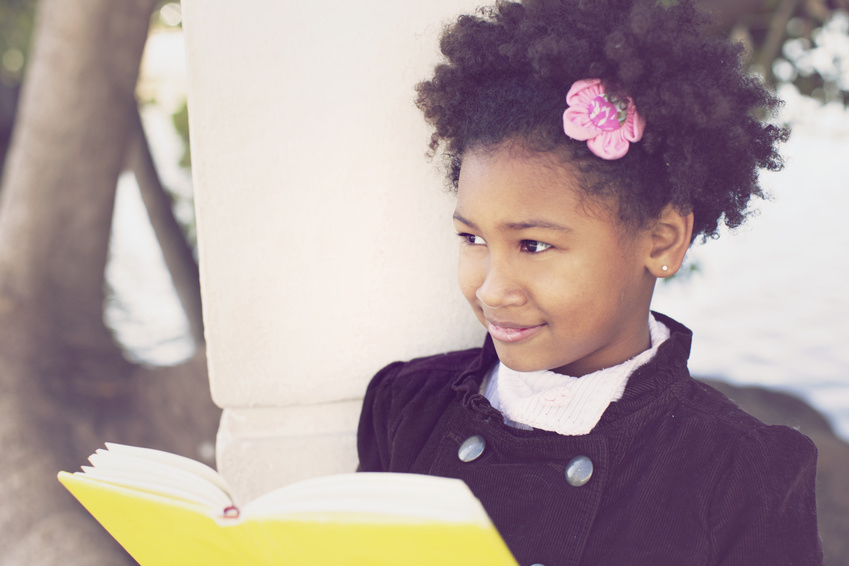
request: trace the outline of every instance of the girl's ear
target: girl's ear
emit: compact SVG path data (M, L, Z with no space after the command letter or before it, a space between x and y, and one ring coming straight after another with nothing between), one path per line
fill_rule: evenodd
M684 213L670 203L662 211L659 217L650 228L651 249L646 266L654 277L663 278L668 277L676 273L680 268L690 244L693 227L693 212Z

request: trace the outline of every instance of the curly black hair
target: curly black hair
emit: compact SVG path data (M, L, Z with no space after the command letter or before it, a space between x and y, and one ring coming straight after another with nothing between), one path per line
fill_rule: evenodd
M501 2L460 18L444 30L440 45L446 61L436 67L433 78L417 85L417 105L435 130L431 138L430 155L444 148L449 178L456 190L464 152L473 148L493 148L509 140L520 140L529 150L558 153L581 171L582 186L589 195L615 198L620 219L628 226L645 226L670 203L682 211L695 213L693 237L716 237L720 219L730 228L738 227L746 217L751 197L765 197L758 180L758 169L779 170L784 166L776 146L789 136L786 129L760 121L781 103L756 77L746 73L741 60L742 47L704 31L711 19L688 0L662 3L656 0L525 0L521 2ZM610 94L631 97L646 126L642 141L631 145L626 157L609 161L591 155L585 143L570 139L561 129L566 94L575 80L600 78Z

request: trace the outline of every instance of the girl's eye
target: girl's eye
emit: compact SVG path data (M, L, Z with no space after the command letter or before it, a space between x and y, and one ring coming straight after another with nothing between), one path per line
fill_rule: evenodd
M530 240L523 240L521 243L521 249L526 252L534 254L539 253L553 247L552 245L540 241Z
M480 237L473 234L465 233L459 233L458 235L461 239L464 244L469 245L485 245L485 241Z

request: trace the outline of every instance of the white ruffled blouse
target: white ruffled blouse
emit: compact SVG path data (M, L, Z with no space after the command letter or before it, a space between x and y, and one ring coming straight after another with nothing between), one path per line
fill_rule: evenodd
M651 348L616 366L604 369L579 377L573 377L546 370L527 372L514 371L500 363L496 364L483 381L481 391L493 407L502 412L506 424L521 429L539 429L553 431L563 435L581 435L589 433L595 426L608 406L622 397L629 376L638 368L652 359L661 343L670 337L669 329L650 315L649 322Z

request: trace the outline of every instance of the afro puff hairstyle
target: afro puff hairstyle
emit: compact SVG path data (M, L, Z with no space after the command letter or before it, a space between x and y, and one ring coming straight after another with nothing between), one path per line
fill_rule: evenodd
M464 153L469 149L494 148L509 140L518 140L530 151L554 152L579 169L583 189L591 196L613 199L624 226L645 227L670 203L683 212L694 212L693 237L715 237L721 220L731 229L743 223L751 197L765 197L758 183L758 168L776 171L784 166L776 146L789 136L785 129L760 121L781 103L757 79L746 73L741 62L742 47L704 32L710 18L696 9L691 0L663 3L658 0L525 0L520 3L500 0L496 5L462 16L444 30L440 47L447 61L437 66L433 78L417 85L417 105L434 128L430 146L432 156L441 146L449 165L449 178L456 190ZM585 143L568 138L561 129L566 94L575 80L600 78L609 93L630 97L646 123L644 135L622 159L607 161L591 155Z

